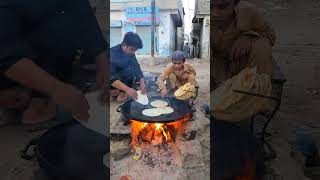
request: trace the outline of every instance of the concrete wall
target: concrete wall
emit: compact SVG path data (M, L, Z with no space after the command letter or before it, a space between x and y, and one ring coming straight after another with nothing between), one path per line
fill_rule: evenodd
M195 7L197 12L195 13L198 14L208 14L206 15L210 14L210 0L196 0L196 7Z
M176 32L176 26L171 17L170 18L170 53L174 51L175 49Z
M177 44L177 48L176 46L177 50L183 50L181 49L184 42L184 33L183 35L184 31L183 27L178 27L177 30L177 42L178 40Z
M165 10L171 10L171 14L175 14L180 17L179 20L184 21L183 14L183 7L182 0L156 0L156 6L158 7L160 11ZM131 6L131 7L140 6L149 6L151 5L151 1L149 0L150 1L132 2L128 2L114 3L110 3L110 9L111 11L116 10L124 11L126 7Z
M126 20L125 13L124 11L111 11L110 16L110 20L120 20L125 21Z
M177 34L177 28L175 23L171 15L172 14L180 15L182 20L183 20L182 4L182 0L156 0L157 5L159 8L160 24L157 28L157 36L156 40L157 40L155 49L158 56L163 57L168 57L175 49L176 43L179 49L180 42L176 42L179 38L176 38ZM124 22L126 20L125 13L125 8L129 6L146 6L150 5L150 0L147 4L144 0L140 2L134 2L114 3L110 3L110 21L114 20L118 21L120 20ZM125 34L122 26L122 36ZM180 41L182 41L183 36L181 36Z
M182 0L179 0L178 5L178 12L182 21L182 24L184 24L184 9L183 5Z
M179 9L179 5L181 0L158 0L157 5L158 5L160 9L171 10L175 9Z
M170 37L171 31L171 30L170 26L172 22L171 22L172 20L170 15L170 11L162 11L160 14L160 25L158 28L159 46L159 55L162 56L170 56L170 41L171 35Z
M201 35L201 57L204 58L209 58L210 46L210 16L205 16L204 20L203 21Z
M168 57L175 50L176 36L176 30L177 28L172 18L171 17L170 12L168 9L167 11L163 10L162 12L161 10L159 14L160 18L160 24L161 25L157 26L157 30L158 42L154 42L158 44L158 52L157 52L160 57ZM121 20L124 22L126 19L124 11L111 11L110 16L110 20ZM122 35L121 40L123 37L125 32L123 26L122 28Z
M109 36L110 40L114 41L112 42L110 42L110 47L111 47L119 43L121 43L124 35L123 31L124 27L123 29L125 18L126 20L125 13L122 11L111 11L110 16L110 21L120 21L121 19L122 23L122 27L120 28L116 28L112 27L110 28L111 30ZM114 37L119 35L118 34L117 32L117 34L113 34L113 29L120 29L120 37ZM118 32L118 30L116 31ZM118 42L115 42L116 41Z

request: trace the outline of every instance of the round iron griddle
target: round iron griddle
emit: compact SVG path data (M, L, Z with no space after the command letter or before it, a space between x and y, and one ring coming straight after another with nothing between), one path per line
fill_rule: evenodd
M75 120L70 121L52 128L47 131L39 137L32 139L22 152L21 155L22 159L30 160L34 157L36 157L41 168L46 174L55 179L60 180L89 180L93 179L98 180L105 180L109 175L109 169L103 163L103 156L110 151L109 146L109 139L105 136L83 126ZM35 153L31 153L28 149L31 149L32 146Z
M117 111L122 113L127 119L132 119L143 122L154 123L166 123L173 122L180 119L184 118L187 115L191 115L191 114L193 110L189 103L188 103L184 101L178 100L174 97L167 97L163 98L160 96L156 96L152 97L149 97L149 104L147 105L143 105L139 103L138 103L132 99L128 100L118 107ZM174 113L166 114L154 117L144 116L142 113L143 109L154 108L154 107L150 105L151 102L156 100L160 100L169 102L169 106L170 106L174 109Z

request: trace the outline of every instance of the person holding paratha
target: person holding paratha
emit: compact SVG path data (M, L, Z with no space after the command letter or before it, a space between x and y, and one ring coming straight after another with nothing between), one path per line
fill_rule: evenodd
M164 82L164 81L168 81L168 85L169 91L175 91L182 86L188 83L190 83L190 85L194 86L196 82L195 80L196 72L192 65L190 63L186 62L185 61L185 53L181 51L174 51L172 54L172 63L168 64L160 76L158 81L159 89L161 90L161 94L162 96L166 96L168 94L168 90Z

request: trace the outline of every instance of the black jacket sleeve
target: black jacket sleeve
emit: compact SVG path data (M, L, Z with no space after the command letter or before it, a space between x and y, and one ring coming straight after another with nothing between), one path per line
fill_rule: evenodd
M2 74L18 61L23 58L28 58L33 59L34 57L31 47L21 38L21 31L23 31L23 28L21 24L21 20L17 14L13 10L8 7L1 5L0 8L0 70Z
M115 54L111 51L113 50L110 50L110 66L109 64L110 70L109 68L110 72L110 85L114 82L118 80L120 80L120 78L117 71L117 62L115 58L117 58L113 55Z
M133 64L136 77L137 82L138 81L142 79L144 77L142 71L138 62L135 56L133 59Z

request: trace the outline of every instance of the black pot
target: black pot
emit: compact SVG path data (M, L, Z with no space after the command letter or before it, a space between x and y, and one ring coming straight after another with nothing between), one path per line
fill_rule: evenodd
M47 174L57 180L106 180L109 175L109 168L103 164L103 157L105 154L110 152L109 147L109 141L107 137L85 127L75 120L71 120L66 123L58 125L50 129L41 136L30 141L22 153L22 158L29 160L35 156L40 166L45 172ZM34 152L32 155L28 154L28 150L33 147Z

